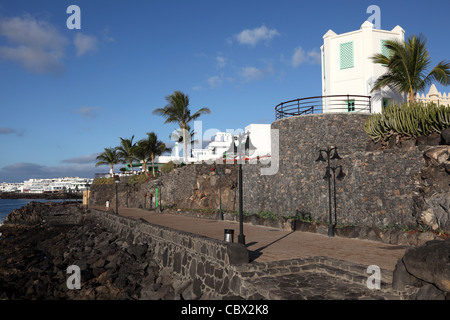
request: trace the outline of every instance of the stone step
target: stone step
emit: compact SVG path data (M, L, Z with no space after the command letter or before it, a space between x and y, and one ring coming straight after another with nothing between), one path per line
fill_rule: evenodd
M361 294L360 298L397 300L407 298L409 294L396 292L392 291L392 271L381 269L380 289L376 289L370 290L367 285L368 279L373 273L367 271L367 266L360 265L351 262L323 257L315 257L311 258L297 259L265 263L257 263L246 265L245 269L242 265L239 271L241 279L262 294L270 295L274 299L299 296L320 297L320 294L329 294L328 298L332 298L339 295L339 290L333 290L331 287L328 292L323 289L323 283L317 283L317 288L312 287L306 289L302 287L301 282L305 283L305 278L317 278L329 283L336 283L335 287L340 285L343 289L347 285L353 288L358 287ZM291 279L293 283L299 280L299 287L294 290L291 286L285 293L281 288L275 289L271 287L278 287L278 282L285 283L287 278ZM342 298L347 298L343 293Z

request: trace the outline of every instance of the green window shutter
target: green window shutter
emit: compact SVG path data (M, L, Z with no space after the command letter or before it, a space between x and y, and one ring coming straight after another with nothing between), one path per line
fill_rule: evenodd
M391 50L390 50L385 46L386 40L381 40L381 54L389 58L390 58L391 54Z
M389 103L389 100L387 98L383 98L382 101L382 106L383 110L388 107Z
M348 100L347 103L347 111L350 112L354 112L355 110L355 100Z
M348 43L344 43L340 44L340 69L354 68L354 59L353 42L346 42Z

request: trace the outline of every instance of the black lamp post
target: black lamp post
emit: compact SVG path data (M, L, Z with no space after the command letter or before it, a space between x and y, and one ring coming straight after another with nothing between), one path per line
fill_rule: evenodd
M116 198L116 212L117 216L119 214L118 207L118 185L120 181L120 179L118 175L116 175L114 179L115 184Z
M221 169L220 171L217 167L215 174L219 176L219 216L220 220L224 220L222 208L221 193L221 178L224 174L224 173Z
M238 174L239 196L239 226L240 232L238 236L238 243L245 245L245 236L243 233L243 193L242 170L242 162L245 161L245 156L249 156L255 152L256 148L252 144L249 136L249 132L234 137L234 140L231 145L226 154L232 153L236 156L238 156Z
M162 181L158 181L156 185L157 186L156 199L157 203L156 203L158 207L158 212L161 213L162 211L162 206L161 188L163 185Z
M331 160L338 160L342 159L337 152L337 147L327 147L327 150L319 150L319 157L315 160L328 163L325 175L322 179L328 180L329 192L329 220L328 237L334 237L334 226L332 220L332 207L331 192L332 194L331 187L331 171L333 172L334 180L334 199L335 219L335 223L337 219L336 214L336 177L335 170L340 167L340 171L337 178L339 180L343 179L345 175L342 171L342 166L338 166L334 167L331 166ZM323 151L326 155L326 159L322 156ZM330 156L333 151L333 157Z

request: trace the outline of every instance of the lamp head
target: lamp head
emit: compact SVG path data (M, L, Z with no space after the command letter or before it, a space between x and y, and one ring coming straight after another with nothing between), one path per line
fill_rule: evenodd
M320 151L319 156L315 161L318 162L324 162L327 161L323 158L322 154L322 151Z
M325 180L327 180L331 177L330 170L328 167L326 170L325 176L322 178Z
M337 152L337 148L335 148L334 151L334 153L331 159L334 160L338 160L342 159L338 154Z
M342 166L338 167L340 168L340 170L337 177L335 178L340 181L343 180L346 175L345 174L342 170Z

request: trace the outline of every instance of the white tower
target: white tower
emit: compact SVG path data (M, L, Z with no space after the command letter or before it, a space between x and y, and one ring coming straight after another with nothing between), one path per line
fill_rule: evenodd
M322 96L341 95L371 96L371 109L372 113L382 112L382 107L395 101L400 102L405 101L405 97L390 88L386 88L373 93L371 91L377 78L384 74L388 68L378 64L374 64L371 58L373 55L378 53L389 54L383 43L387 40L391 40L395 39L403 41L405 32L399 25L390 31L374 29L373 24L367 21L362 24L360 31L359 30L338 35L330 29L323 37L324 43L321 48L322 60ZM330 104L324 101L323 112L332 112ZM341 113L346 108L340 108ZM350 107L347 111L355 111L350 109Z

